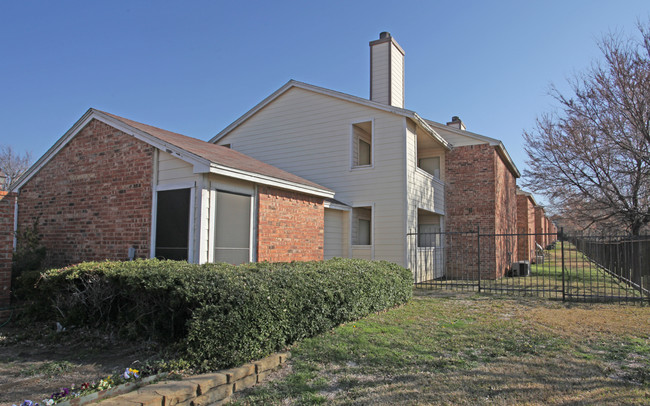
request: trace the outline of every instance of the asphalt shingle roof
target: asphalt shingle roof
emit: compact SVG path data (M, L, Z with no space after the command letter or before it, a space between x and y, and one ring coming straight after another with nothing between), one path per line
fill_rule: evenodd
M263 162L237 151L194 138L155 127L128 119L109 113L97 110L99 112L120 121L125 124L144 132L151 136L198 156L208 160L213 163L235 169L258 174L315 188L330 191L330 189L278 168Z

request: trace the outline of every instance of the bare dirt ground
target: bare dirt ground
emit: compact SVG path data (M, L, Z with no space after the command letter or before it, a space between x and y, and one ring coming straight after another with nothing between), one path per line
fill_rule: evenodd
M151 345L120 341L106 335L79 330L73 330L56 333L56 325L36 324L25 326L10 323L0 329L0 406L18 404L27 399L39 403L61 388L85 382L96 381L112 373L122 371L127 367L138 364L155 355Z

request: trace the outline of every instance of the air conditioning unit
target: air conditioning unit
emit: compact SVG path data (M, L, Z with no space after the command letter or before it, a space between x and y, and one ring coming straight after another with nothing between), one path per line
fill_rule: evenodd
M511 264L511 270L510 274L514 277L519 276L529 276L530 274L530 265L528 261L518 261L520 262L515 262Z

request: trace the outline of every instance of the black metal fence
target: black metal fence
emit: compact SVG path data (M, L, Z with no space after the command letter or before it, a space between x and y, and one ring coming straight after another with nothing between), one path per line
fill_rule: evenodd
M549 233L491 234L477 231L430 233L411 233L407 235L408 261L418 288L447 289L534 296L570 301L608 301L650 304L650 237L590 237Z

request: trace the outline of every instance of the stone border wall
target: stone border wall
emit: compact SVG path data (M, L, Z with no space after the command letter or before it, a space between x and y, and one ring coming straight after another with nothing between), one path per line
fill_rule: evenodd
M151 406L190 406L221 405L227 403L233 393L253 386L265 380L268 375L285 362L290 357L290 353L277 353L261 360L245 364L239 367L206 374L187 377L180 380L170 380L148 385L129 393L100 401L102 406L132 405Z

